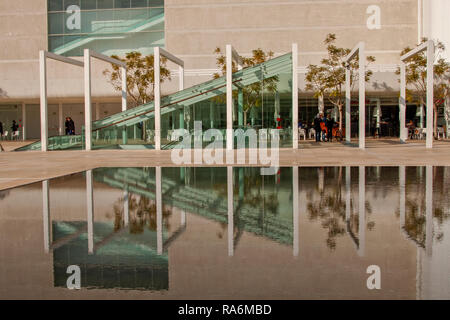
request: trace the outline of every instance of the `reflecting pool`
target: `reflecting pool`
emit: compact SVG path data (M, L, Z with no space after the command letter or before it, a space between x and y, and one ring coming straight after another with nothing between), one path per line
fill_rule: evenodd
M281 167L275 175L262 175L258 167L185 167L100 168L6 190L0 191L0 298L175 298L210 299L214 298L283 299L450 299L450 167L409 167ZM75 276L79 279L80 290L68 289L76 283Z

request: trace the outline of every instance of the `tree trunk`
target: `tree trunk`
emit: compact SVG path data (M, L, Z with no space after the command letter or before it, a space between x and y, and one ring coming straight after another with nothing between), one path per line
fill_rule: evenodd
M339 115L339 130L342 132L343 113L342 112L342 105L338 105ZM348 119L345 120L348 121Z
M243 125L246 126L247 124L247 111L249 110L246 110L243 112L244 116L243 123L244 121Z

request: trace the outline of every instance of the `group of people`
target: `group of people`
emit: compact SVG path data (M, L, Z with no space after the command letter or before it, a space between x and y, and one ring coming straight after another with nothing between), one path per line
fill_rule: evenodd
M11 128L11 132L15 133L19 131L19 126L14 119L12 122ZM4 123L0 122L0 136L3 137L4 131L3 124ZM17 136L19 135L17 134L16 134Z
M75 126L74 122L71 117L66 117L65 122L65 134L68 135L75 135Z
M331 142L333 137L333 128L336 124L335 120L331 117L331 114L328 114L328 116L324 116L324 113L321 112L315 117L313 123L313 127L315 131L315 138L316 142L325 141Z

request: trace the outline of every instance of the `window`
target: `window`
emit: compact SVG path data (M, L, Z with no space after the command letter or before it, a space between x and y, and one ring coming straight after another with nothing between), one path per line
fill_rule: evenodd
M107 55L117 54L122 56L131 51L139 51L144 54L152 53L155 46L164 46L164 0L48 0L48 23L49 51L66 56L79 56L83 54L83 49L88 48Z

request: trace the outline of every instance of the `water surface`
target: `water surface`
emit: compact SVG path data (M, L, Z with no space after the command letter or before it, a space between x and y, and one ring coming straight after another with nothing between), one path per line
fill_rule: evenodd
M218 168L149 168L101 168L7 190L0 192L0 298L182 298L205 299L211 298L340 299L450 299L450 204L449 196L450 167L364 167L280 168L276 175L262 176L259 168L222 167ZM81 273L81 290L67 289L68 266L79 266ZM367 267L377 265L381 272L381 288L370 290L367 286Z

